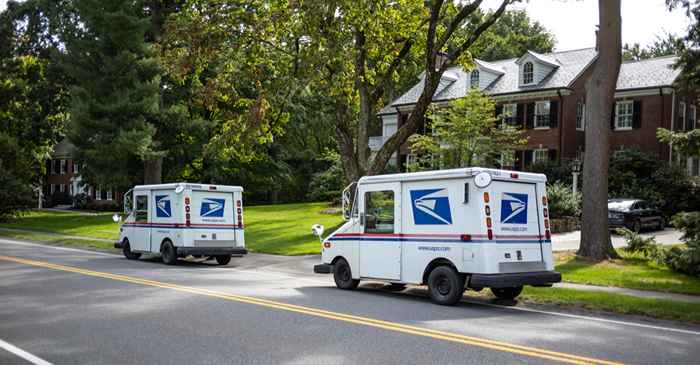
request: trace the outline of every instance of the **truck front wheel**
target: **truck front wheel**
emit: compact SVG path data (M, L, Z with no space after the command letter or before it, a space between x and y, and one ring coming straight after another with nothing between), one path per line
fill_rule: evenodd
M161 250L161 257L163 262L167 265L175 265L177 262L177 255L176 250L171 241L167 240L163 243Z
M338 288L346 290L356 289L359 284L359 280L353 279L351 270L350 266L345 259L341 258L337 260L334 266L333 275L334 273L334 280Z
M461 299L464 292L465 278L457 273L455 269L449 266L438 266L431 271L428 277L428 286L431 299L434 303L441 305L454 305Z
M216 260L219 265L228 265L231 260L231 256L229 255L220 255L215 257Z
M523 289L522 285L517 287L499 288L490 288L491 292L499 299L503 299L512 300L519 296Z
M125 257L130 260L136 260L140 258L141 257L141 253L132 252L130 248L129 240L125 238L123 242L123 246L122 250Z

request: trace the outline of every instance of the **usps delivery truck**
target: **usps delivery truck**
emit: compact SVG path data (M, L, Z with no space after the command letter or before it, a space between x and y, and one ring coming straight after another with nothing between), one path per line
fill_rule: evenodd
M513 299L520 294L524 285L549 286L561 280L561 275L554 271L545 175L483 168L464 168L449 170L368 176L347 187L343 193L343 209L347 222L325 239L321 238L323 263L314 267L315 273L333 273L337 288L356 289L360 280L378 280L390 282L392 287L401 289L407 284L427 284L431 299L438 304L451 305L459 301L467 288L479 291L488 286L497 298ZM314 225L311 232L321 237L324 226Z
M189 256L215 258L220 265L228 265L232 256L239 256L248 253L245 247L242 212L242 188L237 186L208 185L203 184L177 183L173 184L147 185L137 186L127 192L124 197L124 210L127 216L120 228L119 239L115 244L116 248L122 249L126 259L136 260L144 253L160 254L164 263L170 265L176 264L179 257ZM115 215L115 221L120 219Z

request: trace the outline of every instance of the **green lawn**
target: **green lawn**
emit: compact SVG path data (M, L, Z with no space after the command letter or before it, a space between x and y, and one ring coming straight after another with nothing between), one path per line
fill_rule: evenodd
M320 244L317 238L311 235L311 225L317 223L323 224L329 233L342 222L342 216L335 214L324 214L320 213L329 206L325 203L301 203L299 204L288 204L244 207L245 238L247 248L255 252L289 255L311 254L320 253ZM94 238L111 239L116 240L118 236L118 225L113 222L111 217L113 213L99 213L92 215L85 215L74 212L32 211L22 217L0 225L0 227L29 229L33 230ZM2 235L28 239L42 241L52 236L30 237L32 233L3 232ZM58 241L57 237L52 237L52 241Z
M563 280L569 282L605 286L611 286L635 289L700 295L700 278L679 273L672 271L666 267L658 265L639 256L626 253L619 249L622 258L598 263L590 262L577 257L572 253L556 253L557 259L556 270L562 273Z
M615 313L646 316L656 318L696 323L700 323L700 303L689 303L676 301L634 297L626 295L561 288L542 288L526 287L519 298L527 302L542 304L564 306L599 311L606 311Z

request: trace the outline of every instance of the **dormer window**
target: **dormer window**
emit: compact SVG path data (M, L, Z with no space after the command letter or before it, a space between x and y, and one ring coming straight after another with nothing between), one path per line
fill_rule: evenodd
M525 62L523 66L522 83L526 85L529 84L533 83L534 75L534 70L533 63L531 62Z
M471 88L478 89L479 87L479 71L475 69L475 70L472 71L470 77L470 84Z

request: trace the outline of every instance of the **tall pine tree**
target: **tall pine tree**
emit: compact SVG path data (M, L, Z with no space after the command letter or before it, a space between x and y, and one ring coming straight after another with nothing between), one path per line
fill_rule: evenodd
M125 0L73 0L75 15L72 29L65 34L66 53L62 63L74 83L71 92L71 107L68 137L77 148L76 159L83 165L80 174L88 184L112 188L122 188L138 183L160 183L163 158L167 152L160 139L159 131L166 118L161 96L161 71L153 47L147 41L152 25L149 12L141 1Z

